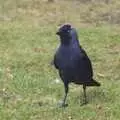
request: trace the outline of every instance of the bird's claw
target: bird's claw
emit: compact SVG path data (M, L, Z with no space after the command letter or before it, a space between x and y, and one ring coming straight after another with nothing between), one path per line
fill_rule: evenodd
M58 102L58 107L67 107L69 105L67 104L62 100Z
M80 105L83 106L85 105L88 104L88 101L85 101Z

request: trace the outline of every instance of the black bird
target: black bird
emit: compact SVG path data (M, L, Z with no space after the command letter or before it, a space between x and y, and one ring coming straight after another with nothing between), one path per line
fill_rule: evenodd
M58 69L60 77L64 83L65 93L64 97L60 104L60 106L66 106L66 99L69 88L68 85L72 82L76 84L83 85L84 95L84 103L87 103L86 94L86 86L100 86L100 83L94 80L93 77L93 71L91 62L89 58L83 48L80 46L77 33L75 28L72 28L70 24L65 24L61 26L56 34L60 37L60 45L55 54L54 57L53 63L56 69Z

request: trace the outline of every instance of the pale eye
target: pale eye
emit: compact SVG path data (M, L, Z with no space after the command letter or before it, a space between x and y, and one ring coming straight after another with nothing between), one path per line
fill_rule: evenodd
M69 33L70 31L71 30L66 31Z

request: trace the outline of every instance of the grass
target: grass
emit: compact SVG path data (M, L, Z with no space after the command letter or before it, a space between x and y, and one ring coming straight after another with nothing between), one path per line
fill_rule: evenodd
M37 1L37 0L33 2L32 0L28 1L22 0L16 3L14 0L14 3L6 0L3 4L1 13L0 30L0 117L1 120L84 120L119 120L120 118L119 110L120 106L120 94L119 96L120 90L119 86L120 82L120 77L119 73L120 69L120 34L120 28L113 22L111 26L109 19L108 21L95 17L98 16L99 4L101 4L103 8L103 12L110 11L106 7L111 8L117 11L119 5L119 1L111 2L108 7L105 3L98 3L97 4L97 0L94 5L90 2L85 3L77 4L77 7L73 5L74 3L76 6L76 2L61 1L58 5L58 0L54 3L41 2ZM59 42L56 37L55 33L58 25L67 21L73 24L77 28L81 44L85 49L90 57L92 61L94 70L94 78L102 83L101 88L87 88L87 96L90 103L84 106L80 106L82 101L83 97L82 87L72 84L70 86L70 90L67 101L69 106L65 109L57 107L57 102L63 97L64 90L62 82L56 83L55 79L60 79L54 67L50 66L50 63L53 57L56 48ZM83 12L79 6L83 8L88 6L89 7L96 5L93 9L94 14L92 17L90 14L90 21L87 21L87 15L89 12L85 9ZM72 4L74 8L71 10ZM99 19L99 25L97 19ZM2 4L2 0L0 1ZM65 10L66 4L67 6Z

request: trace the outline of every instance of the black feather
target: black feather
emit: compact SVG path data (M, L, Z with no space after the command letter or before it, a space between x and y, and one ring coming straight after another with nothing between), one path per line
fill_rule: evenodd
M100 86L100 83L94 80L93 79L93 71L91 62L84 49L80 46L77 33L75 28L72 28L71 25L66 24L62 26L61 26L57 33L60 37L60 45L56 52L55 56L54 57L54 64L56 68L57 69L58 69L60 76L64 84L65 88L65 97L64 97L62 105L65 105L65 102L68 91L68 84L72 82L76 83L74 84L79 84L83 85L84 91L85 92L86 86ZM84 92L85 96L86 96L86 92L85 94Z

